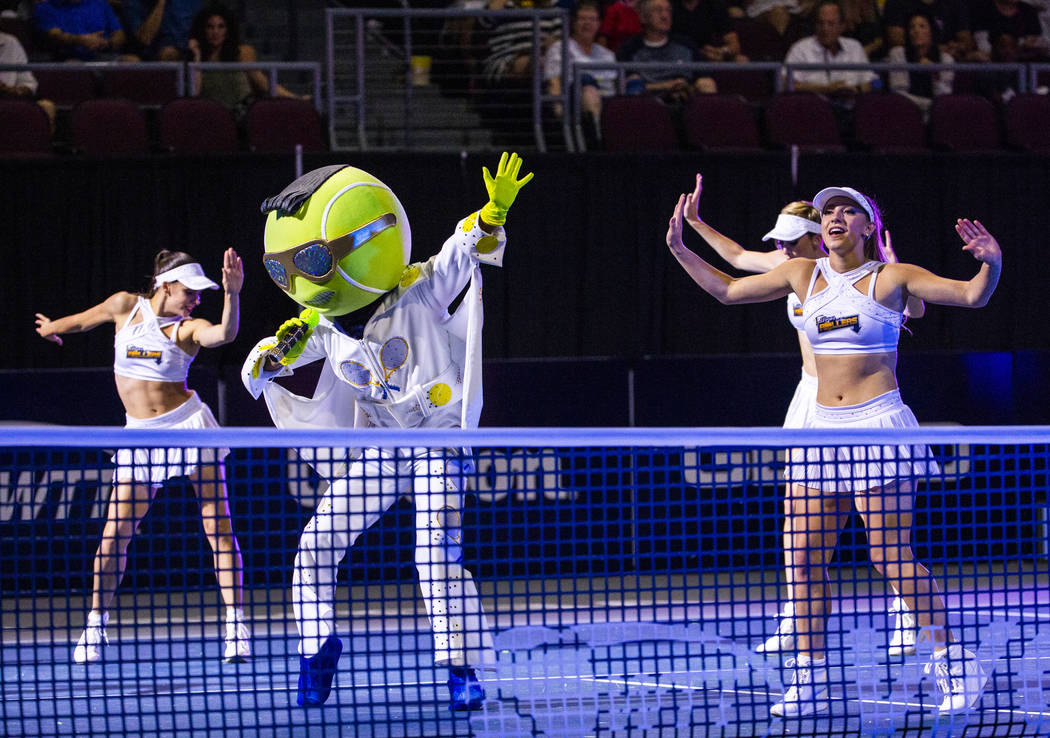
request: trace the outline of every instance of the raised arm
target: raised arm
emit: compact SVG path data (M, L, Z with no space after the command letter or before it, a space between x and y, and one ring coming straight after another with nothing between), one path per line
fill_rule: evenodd
M764 273L785 262L788 258L784 251L778 250L761 252L744 249L741 245L716 230L699 217L699 201L702 190L702 176L698 173L696 177L696 185L694 191L686 196L685 213L685 220L728 264L741 271Z
M192 323L193 330L192 340L205 348L220 346L232 342L237 334L239 326L239 293L243 285L243 268L241 259L231 247L224 252L222 272L222 281L224 293L224 302L221 323L213 324L206 320L196 318Z
M982 307L987 304L997 285L1000 276L1002 259L1001 250L996 240L980 222L966 219L958 219L955 229L964 242L963 250L971 253L981 264L977 274L968 281L946 279L914 265L901 265L901 284L909 298L916 297L935 304L964 307Z
M101 303L81 312L53 320L40 313L35 314L36 332L45 339L62 345L61 334L86 332L108 322L116 323L120 316L128 314L135 303L136 296L126 292L120 292L111 296Z
M802 270L813 267L811 261L799 259L790 260L766 273L739 278L735 278L716 269L693 252L684 246L682 239L683 216L687 196L682 194L670 219L666 240L669 249L684 269L700 287L724 304L739 304L770 301L784 296L796 290L795 283L802 283Z

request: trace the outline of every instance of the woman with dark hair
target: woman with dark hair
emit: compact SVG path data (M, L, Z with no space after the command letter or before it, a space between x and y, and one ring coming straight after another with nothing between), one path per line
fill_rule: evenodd
M257 53L252 46L241 41L239 26L235 14L221 4L213 3L202 8L193 19L188 46L194 62L234 62L249 63L258 61ZM271 94L268 77L260 70L245 71L195 71L191 80L192 94L217 100L233 111L238 118L243 116L254 97L269 96L307 100L309 96L301 96L291 92L277 83Z
M830 591L826 574L841 530L854 506L864 521L871 564L904 599L934 651L925 673L932 674L943 697L940 713L966 711L977 705L989 677L973 652L962 647L949 627L945 602L933 575L915 557L911 544L915 480L937 473L937 466L925 444L858 444L858 431L879 428L918 428L916 417L902 399L896 377L897 347L905 306L912 297L943 306L978 307L987 304L999 281L1002 259L999 244L981 223L960 218L954 225L964 247L981 265L971 280L946 279L916 265L878 261L878 216L869 198L850 187L831 187L819 191L812 201L821 215L821 233L828 256L817 260L792 258L765 273L736 278L717 270L684 245L682 235L687 195L680 196L666 235L666 243L678 262L698 285L725 305L772 301L794 293L802 302L802 325L814 354L817 383L816 405L804 427L834 429L852 442L793 451L789 466L791 519L789 558L797 656L785 665L794 675L781 700L769 709L773 717L799 717L828 709L830 684L826 647Z
M953 64L955 60L940 48L935 24L930 16L921 12L917 12L908 17L905 46L897 46L890 49L886 61L893 63ZM926 117L935 96L951 93L955 73L949 70L936 71L894 71L889 73L889 86L892 91L906 96L918 105Z
M146 293L118 292L88 310L54 320L36 313L36 331L41 337L62 345L61 334L86 332L106 323L116 324L114 370L117 390L126 411L126 428L218 428L213 413L186 384L189 368L200 349L220 346L235 340L239 322L239 294L244 280L241 260L233 249L226 249L221 273L225 300L220 324L191 316L203 290L220 287L205 276L202 266L186 253L163 250L156 255L150 289ZM127 548L139 524L149 511L157 489L170 478L188 476L199 498L204 531L213 552L216 577L226 609L225 661L241 661L250 655L250 636L242 608L243 563L230 516L223 461L228 448L135 448L116 451L115 487L107 511L107 518L95 560L91 608L84 631L74 649L73 660L79 664L100 661L107 638L108 609L124 572Z

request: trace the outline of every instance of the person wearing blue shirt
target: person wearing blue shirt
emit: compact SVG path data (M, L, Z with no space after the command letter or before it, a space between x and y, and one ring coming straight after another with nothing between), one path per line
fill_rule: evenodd
M33 6L33 22L53 45L53 54L57 60L78 59L85 61L112 59L122 48L126 39L124 31L115 13L105 0L43 0Z
M147 60L168 61L180 61L188 57L188 41L193 18L202 6L202 0L124 0L124 24L140 57Z

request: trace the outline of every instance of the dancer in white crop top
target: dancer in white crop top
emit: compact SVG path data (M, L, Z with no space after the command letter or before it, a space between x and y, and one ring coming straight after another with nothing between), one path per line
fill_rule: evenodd
M92 308L53 321L37 312L37 333L61 346L61 334L85 332L106 323L115 323L114 370L116 386L126 412L126 428L218 428L211 411L186 384L189 367L200 348L226 345L236 337L239 320L239 295L243 282L243 264L232 248L223 257L222 277L224 301L221 323L190 317L204 289L219 289L192 257L180 252L161 251L155 258L154 278L147 295L120 291ZM242 661L250 654L249 633L242 609L243 564L230 517L223 460L229 449L191 448L119 449L116 456L115 489L107 510L107 519L95 559L92 601L86 627L72 654L76 663L100 661L107 638L108 609L124 572L127 547L141 520L148 513L157 488L168 479L188 475L199 497L204 531L214 553L216 576L226 608L225 660Z
M959 643L948 627L944 601L931 574L913 555L910 540L914 498L912 481L936 468L925 446L875 445L806 449L804 463L792 463L791 507L793 512L791 556L793 605L797 626L797 658L787 662L794 675L781 701L770 707L773 716L800 716L827 709L829 680L825 656L826 623L830 594L825 573L841 528L854 505L866 524L871 564L900 592L933 645L933 658L926 668L943 694L941 713L969 710L978 703L988 678L974 654ZM818 382L817 406L809 427L915 427L918 423L898 395L895 350L866 353L815 353ZM967 250L981 263L977 274L967 281L942 278L915 264L883 264L871 292L872 301L899 313L911 297L938 304L980 308L988 302L998 282L1003 258L998 243L981 223L962 218L954 225ZM769 301L795 293L804 299L818 296L830 283L823 274L814 278L815 262L792 258L764 274L735 278L716 269L682 244L682 229L687 196L681 195L669 224L666 241L673 255L696 283L725 305ZM813 200L822 215L821 229L830 270L841 276L873 259L878 233L874 204L852 188L838 187L822 189ZM866 296L874 274L868 273L850 286ZM853 330L849 320L830 330ZM821 318L803 311L807 320Z
M769 251L747 250L703 221L699 213L699 200L703 187L702 175L697 174L694 191L686 197L684 219L721 257L738 270L756 273L765 273L788 260L796 258L817 260L827 255L822 246L820 212L808 201L795 201L782 208L772 229L763 237L763 241L774 240L777 249ZM787 298L787 313L789 322L796 331L802 360L801 378L793 395L783 424L784 428L802 428L807 424L816 406L817 384L814 354L804 328L802 303L793 291ZM758 653L792 652L795 648L795 625L791 600L791 566L786 564L785 579L788 586L788 602L782 607L776 632L756 647ZM889 608L895 620L888 648L890 655L914 652L916 633L914 619L903 600L898 595ZM790 550L791 525L790 482L785 496L784 545L785 553ZM888 263L898 262L887 231L886 238L878 254ZM922 300L910 299L907 308L909 316L921 317L924 311Z

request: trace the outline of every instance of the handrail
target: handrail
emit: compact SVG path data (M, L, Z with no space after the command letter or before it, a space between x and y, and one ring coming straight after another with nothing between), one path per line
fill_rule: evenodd
M104 73L113 70L169 70L175 73L175 87L177 95L184 96L186 87L186 70L184 62L88 62L73 64L65 62L28 62L19 64L4 63L0 65L0 71L80 71L84 70Z
M321 111L321 62L299 61L258 61L256 62L186 62L187 72L192 75L195 71L267 71L268 82L272 97L277 84L278 71L295 72L293 71L310 72L312 76L312 100L316 110Z

